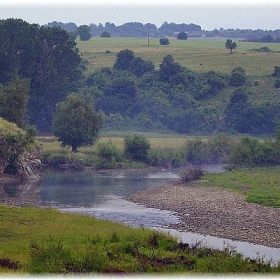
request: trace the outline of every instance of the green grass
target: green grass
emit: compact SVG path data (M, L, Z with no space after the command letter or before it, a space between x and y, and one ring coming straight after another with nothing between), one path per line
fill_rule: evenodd
M9 207L0 205L0 273L6 275L24 276L29 275L63 275L72 273L76 276L81 273L119 273L159 275L166 274L181 275L185 274L214 273L279 273L280 267L272 267L268 264L264 264L261 260L254 262L244 258L229 248L221 251L199 247L195 244L190 245L180 244L172 237L142 228L132 228L127 226L82 215L62 213L52 209L26 208Z
M201 182L201 184L209 186L216 186L229 189L241 194L246 197L246 201L256 203L267 206L280 207L280 165L275 167L259 168L241 169L229 171L219 174L207 174L203 177L207 182Z
M131 49L136 55L152 61L155 65L157 69L165 55L169 54L183 66L194 71L201 72L205 72L213 70L224 73L230 73L233 68L237 67L241 67L245 69L247 75L254 77L266 76L272 74L279 58L279 53L264 53L249 51L251 49L255 49L269 45L266 43L242 42L237 42L237 48L234 54L229 54L229 51L225 49L225 40L193 39L185 40L170 39L170 45L166 46L159 45L159 40L154 38L150 39L150 44L148 47L146 38L102 38L94 37L87 41L83 41L77 40L77 45L83 58L88 61L87 65L89 73L103 67L112 67L115 62L117 53L123 49ZM273 43L268 46L273 51L280 51L280 44ZM110 53L106 54L107 49Z

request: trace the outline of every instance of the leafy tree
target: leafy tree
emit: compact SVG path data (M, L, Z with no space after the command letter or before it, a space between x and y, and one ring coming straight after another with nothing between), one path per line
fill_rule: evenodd
M170 43L168 38L161 38L159 39L160 45L169 45L169 43Z
M234 51L237 47L237 46L236 42L234 42L230 39L227 39L225 43L225 48L230 50L231 55L233 53L233 49Z
M245 70L241 67L237 67L232 70L230 80L230 85L234 86L239 87L244 85L246 81L246 77Z
M90 31L90 27L87 25L82 25L80 26L79 26L77 30L81 41L88 41L91 37Z
M101 114L95 112L94 107L94 103L93 98L89 96L85 96L81 94L70 94L67 98L67 100L57 104L57 113L53 120L53 127L55 136L57 137L63 147L68 146L72 148L72 152L77 152L78 147L90 145L94 144L97 139L99 130L100 130L103 122L103 119Z
M177 62L175 62L172 56L173 55L168 55L164 57L162 62L159 67L159 74L162 81L169 81L171 77L183 71L183 67Z
M16 124L20 127L24 127L24 117L26 113L27 109L27 104L29 95L30 85L29 80L25 79L20 79L19 77L15 77L10 83L3 87L3 91L0 95L0 113L1 117L7 120Z
M125 148L124 149L125 155L126 155L132 158L132 159L144 161L147 159L148 153L151 147L151 145L149 141L144 137L140 135L136 134L132 135L134 136L126 136L124 139Z
M105 31L103 33L102 31L101 37L104 38L110 38L111 36L109 32Z
M124 49L126 50L121 50L116 56L117 58L115 63L113 67L114 69L119 70L129 70L130 67L134 58L135 58L134 52L128 49Z
M154 70L155 66L152 61L145 60L140 57L135 57L132 61L130 66L129 69L130 72L137 76L143 76L145 73L150 72Z
M177 35L177 39L180 40L187 40L188 36L189 35L185 32L179 32Z

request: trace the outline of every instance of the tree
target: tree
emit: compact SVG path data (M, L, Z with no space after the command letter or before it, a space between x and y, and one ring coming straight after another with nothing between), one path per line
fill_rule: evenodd
M237 67L232 70L229 84L233 86L239 87L244 85L246 81L246 77L245 70L241 67Z
M177 35L177 39L180 40L187 40L188 36L188 34L184 32L179 32Z
M128 70L130 67L132 62L135 57L134 53L132 50L126 49L125 50L121 50L121 51L117 53L116 57L117 57L116 61L113 67L114 69L121 70Z
M98 135L103 123L103 118L101 114L95 112L93 99L90 95L86 96L81 94L77 94L71 93L67 98L67 100L57 104L57 113L53 120L53 127L55 136L61 141L61 145L64 147L68 146L72 148L72 152L77 152L77 148L82 146L86 146L94 144L97 139Z
M104 38L110 38L110 33L106 31L104 31L103 33L102 31L101 37Z
M237 47L237 45L235 41L234 43L231 39L227 39L227 41L225 43L225 48L230 50L231 55L233 53L233 49L234 51Z
M161 38L159 39L160 45L169 45L169 43L170 43L168 38Z
M137 160L141 160L143 161L147 159L148 153L151 147L151 145L149 141L144 137L140 135L135 134L132 136L126 136L124 139L125 148L124 150L125 154L133 159Z
M4 86L3 91L0 95L0 115L5 119L16 124L22 128L24 125L24 117L26 113L27 109L27 104L29 95L30 85L29 80L25 79L20 79L19 77L15 77L8 85Z
M78 30L79 36L81 41L88 41L91 37L90 31L90 27L87 25L82 25L80 26L79 26L77 30Z
M174 62L172 55L168 55L164 57L162 62L159 67L159 74L162 81L169 81L171 77L183 71L183 68L178 62Z

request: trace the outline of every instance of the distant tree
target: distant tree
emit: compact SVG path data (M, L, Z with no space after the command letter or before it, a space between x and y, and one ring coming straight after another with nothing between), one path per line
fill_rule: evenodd
M161 38L159 39L160 45L169 45L169 43L170 43L168 38Z
M225 48L230 50L231 55L233 53L233 49L234 51L237 47L237 46L236 42L234 42L230 39L227 39L225 43Z
M116 57L117 57L116 61L113 67L114 68L118 70L128 70L130 67L132 62L135 57L135 56L132 50L126 49L125 50L121 50L121 51L117 53Z
M188 36L188 34L184 32L179 32L177 35L177 39L180 40L187 40Z
M179 73L183 70L183 67L177 62L175 62L172 56L173 55L168 55L164 57L162 62L159 67L159 74L162 81L169 81L171 77Z
M137 57L133 59L129 69L130 72L137 76L143 76L145 73L150 72L154 70L155 66L152 61L145 60L140 57Z
M275 66L274 69L274 73L271 75L274 77L280 77L280 67L279 66Z
M76 30L74 31L69 31L68 33L69 35L69 39L75 41L79 35L78 31Z
M63 147L68 146L72 148L72 152L77 152L77 148L82 146L86 146L94 144L97 139L99 131L102 127L103 119L101 114L95 112L93 98L90 96L85 96L81 94L70 94L67 98L67 100L57 104L57 113L53 120L53 128L55 136L57 137Z
M102 31L101 37L104 38L110 38L110 36L111 36L109 32L105 31L103 33Z
M232 70L230 80L230 85L234 86L239 87L244 85L246 81L246 77L245 70L241 67L237 67Z
M79 26L77 30L78 30L78 33L81 41L88 41L91 37L90 30L90 26L86 25L82 25L80 26Z

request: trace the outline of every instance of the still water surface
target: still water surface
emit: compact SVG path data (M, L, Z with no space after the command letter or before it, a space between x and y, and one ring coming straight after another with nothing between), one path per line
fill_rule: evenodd
M44 173L40 187L39 195L42 204L46 206L51 206L63 211L91 215L102 219L106 219L123 223L135 227L142 226L164 231L176 236L180 240L187 243L202 242L202 245L215 248L222 249L226 247L234 247L236 251L241 253L246 257L256 258L261 257L268 261L272 260L273 263L280 261L280 249L267 247L244 242L240 242L214 237L167 229L168 224L175 223L179 221L175 214L168 211L148 208L125 200L125 196L141 191L161 187L178 180L178 170L148 170L121 171L101 172L86 171L82 172L56 171L48 171ZM203 167L204 170L212 172L219 172L222 170L220 166Z

